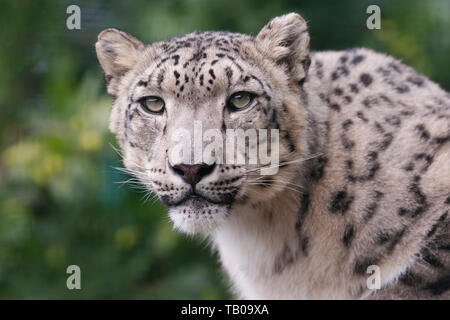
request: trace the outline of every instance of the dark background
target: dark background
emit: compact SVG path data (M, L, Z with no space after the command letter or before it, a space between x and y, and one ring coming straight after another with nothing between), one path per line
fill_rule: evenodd
M96 59L94 45L98 33L109 26L124 29L146 42L156 41L196 30L226 30L254 34L272 17L294 11L299 13L309 22L312 50L337 50L352 47L367 47L394 55L450 90L450 69L447 64L450 53L450 1L398 1L307 1L213 0L161 1L0 1L0 298L43 298L202 299L230 298L227 281L207 243L199 238L180 235L174 231L162 205L145 199L145 194L129 185L119 183L130 178L114 167L122 167L119 156L114 150L117 144L107 128L109 108L112 99L105 94L102 72ZM66 267L72 264L80 265L82 274L82 290L69 291L66 287ZM375 3L381 7L381 30L367 30L366 25L366 7ZM81 9L81 30L67 30L66 25L66 7L76 3Z

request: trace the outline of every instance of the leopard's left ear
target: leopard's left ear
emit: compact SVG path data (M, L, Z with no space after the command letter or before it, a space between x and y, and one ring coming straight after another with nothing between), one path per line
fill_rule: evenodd
M290 13L289 14L277 17L271 20L258 34L255 40L257 48L266 58L271 59L280 65L284 65L294 81L301 82L306 76L310 64L309 51L309 35L307 31L307 23L298 13Z

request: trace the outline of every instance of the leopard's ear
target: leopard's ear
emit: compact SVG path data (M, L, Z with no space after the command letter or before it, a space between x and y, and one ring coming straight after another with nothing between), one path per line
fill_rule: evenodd
M104 71L106 84L108 93L116 97L120 79L135 65L138 60L139 56L143 51L145 47L141 41L127 33L113 28L109 28L102 31L98 36L98 40L95 46L98 59Z
M266 25L262 29L255 38L257 48L265 57L274 61L280 65L284 65L293 80L297 82L304 80L308 70L310 62L309 55L309 35L307 31L307 22L298 14L294 13L290 13L285 15L274 18Z

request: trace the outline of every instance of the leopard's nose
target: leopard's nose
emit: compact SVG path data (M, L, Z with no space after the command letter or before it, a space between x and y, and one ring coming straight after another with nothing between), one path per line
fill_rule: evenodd
M172 166L169 164L170 168L186 182L194 186L196 184L204 177L210 174L214 169L216 164L210 165L203 163L201 164L190 165L186 164L180 164Z

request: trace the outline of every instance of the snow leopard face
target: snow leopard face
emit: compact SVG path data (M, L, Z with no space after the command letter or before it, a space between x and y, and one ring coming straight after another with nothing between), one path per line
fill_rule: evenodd
M98 58L104 70L108 93L115 97L110 118L110 128L116 135L121 147L125 166L169 208L169 214L176 228L188 233L211 232L226 218L232 206L241 202L254 203L271 197L279 191L284 182L291 179L295 166L291 162L308 153L302 107L302 87L309 65L308 47L309 41L305 21L298 14L290 14L273 20L262 29L256 37L228 32L195 32L165 41L146 45L127 33L114 29L108 29L100 33L96 47ZM250 151L240 150L246 162L237 164L237 155L233 160L225 159L225 151L219 157L217 150L208 153L208 145L221 139L225 150L229 131L234 132L237 138L249 130L256 130L256 147L267 146L269 156L276 154L275 170L275 174L264 174L258 168L267 165L258 154L256 162L249 163ZM185 154L202 146L202 158ZM203 136L197 144L198 130L202 133L212 132L215 138ZM273 142L276 133L270 130L276 130L279 142L276 149L267 142ZM267 133L266 139L261 133Z

